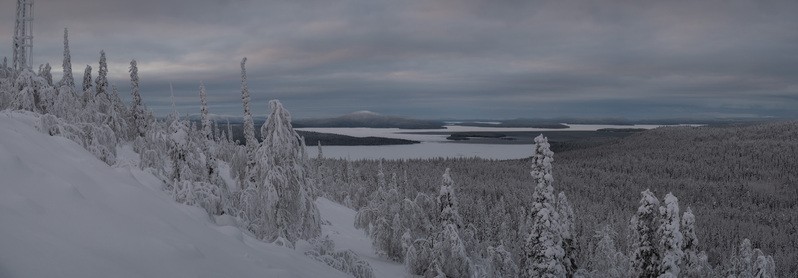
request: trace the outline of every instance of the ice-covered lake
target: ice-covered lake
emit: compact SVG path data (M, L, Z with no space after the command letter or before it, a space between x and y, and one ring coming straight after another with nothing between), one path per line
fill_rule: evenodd
M637 128L652 129L660 126L658 125L569 125L569 129L523 128L484 127L460 126L446 126L446 129L427 129L415 130L391 128L298 128L298 130L337 134L359 137L366 137L370 136L420 141L420 144L404 145L364 146L323 146L324 157L350 159L354 160L363 159L394 159L475 157L490 159L518 159L530 156L532 152L532 145L506 144L485 144L457 143L445 139L449 135L415 134L411 133L436 132L503 132L526 131L594 131L606 128ZM317 156L317 146L308 146L307 150L309 156L313 157Z
M426 158L434 158L445 157L449 158L464 157L477 157L491 159L515 159L524 158L530 156L532 152L532 145L504 144L471 144L436 142L423 142L419 144L404 145L366 146L323 146L322 150L324 157L331 158L341 158L354 160L365 159L403 159ZM308 146L307 151L309 156L314 158L317 154L317 146Z

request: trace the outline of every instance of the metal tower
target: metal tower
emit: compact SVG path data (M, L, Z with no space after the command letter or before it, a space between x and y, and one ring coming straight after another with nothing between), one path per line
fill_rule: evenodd
M14 46L13 50L13 65L15 72L19 72L25 69L30 69L32 62L32 42L33 38L31 21L33 20L33 0L17 0L17 9L15 31L13 41Z

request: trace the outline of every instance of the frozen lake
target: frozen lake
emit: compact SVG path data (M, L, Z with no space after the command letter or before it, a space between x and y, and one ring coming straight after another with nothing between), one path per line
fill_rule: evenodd
M423 142L419 144L405 145L363 146L323 146L322 149L324 157L331 158L339 158L355 160L364 159L403 159L426 158L435 158L444 157L448 158L467 157L477 157L489 159L518 159L530 156L533 150L531 145L505 144L476 144L433 142ZM317 146L308 146L307 150L309 157L316 157L317 153Z
M482 132L549 131L594 131L605 128L637 128L652 129L660 125L570 125L569 129L521 128L484 127L460 126L446 126L446 129L418 129L374 128L297 128L297 130L337 134L359 137L366 137L370 136L421 141L421 144L401 145L365 146L323 146L324 157L331 158L339 158L356 160L361 159L382 159L449 158L476 157L501 160L526 158L532 154L532 146L528 144L482 144L460 143L447 140L447 135L419 134L410 134L420 132ZM307 150L310 157L315 157L317 153L317 146L308 146Z

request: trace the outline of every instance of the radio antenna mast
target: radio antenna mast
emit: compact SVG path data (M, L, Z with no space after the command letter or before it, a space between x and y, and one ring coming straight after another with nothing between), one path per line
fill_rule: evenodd
M13 66L16 73L20 72L23 70L31 68L32 62L33 35L31 22L33 21L33 0L17 0L17 10L14 36L13 41Z

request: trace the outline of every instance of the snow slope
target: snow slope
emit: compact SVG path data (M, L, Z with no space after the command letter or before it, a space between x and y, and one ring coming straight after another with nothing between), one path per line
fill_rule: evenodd
M231 226L221 226L214 224L202 209L178 204L162 191L160 181L151 175L129 166L113 168L96 159L81 147L68 139L46 135L36 130L37 116L31 113L0 111L0 277L347 277L342 273L305 256L300 251L283 248L257 241Z
M322 225L322 235L328 235L335 242L336 250L344 250L348 249L353 251L370 264L376 277L407 277L402 264L385 259L377 256L372 246L371 241L362 230L359 230L354 227L355 215L355 211L325 198L317 198L316 203L324 223L330 222Z

